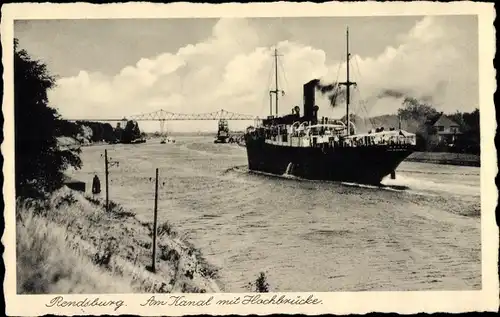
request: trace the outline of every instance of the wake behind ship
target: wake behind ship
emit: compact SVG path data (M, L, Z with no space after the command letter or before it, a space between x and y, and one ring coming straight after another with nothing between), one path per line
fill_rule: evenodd
M388 131L381 128L362 134L356 134L354 124L350 120L349 112L350 98L350 86L355 85L349 78L349 34L347 30L347 72L346 81L338 84L345 86L346 112L346 122L324 118L318 119L318 113L319 107L315 105L315 94L320 80L315 79L305 84L303 88L304 96L303 115L301 116L299 107L295 107L291 114L280 117L271 115L262 121L261 126L247 128L245 139L249 170L281 175L286 174L308 179L319 180L346 181L369 184L379 184L383 178L394 172L400 163L414 151L416 143L415 134L399 129L392 129ZM270 96L275 95L276 115L278 112L278 95L283 92L278 88L277 63L277 51L275 50L276 84L274 90L270 91Z

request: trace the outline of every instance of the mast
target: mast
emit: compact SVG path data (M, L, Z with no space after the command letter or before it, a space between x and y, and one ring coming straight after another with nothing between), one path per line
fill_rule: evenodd
M350 115L349 111L350 99L350 86L352 85L356 85L356 82L351 82L350 79L350 62L349 41L349 30L347 27L346 34L346 43L347 41L346 49L346 82L344 82L338 83L346 86L346 109L347 131L347 135L350 135Z
M347 125L347 135L350 135L350 118L349 114L350 96L350 84L349 80L350 80L349 74L350 63L349 42L349 31L347 27L346 34L346 82L347 86L346 97L346 105Z
M270 108L270 116L272 116L272 110L273 112L272 105L272 91L270 91L269 94L269 100L270 106L269 104Z
M270 103L271 105L272 103L271 94L275 93L275 108L276 116L278 116L278 110L279 96L279 92L284 92L281 90L279 90L278 77L278 56L280 56L278 53L277 48L275 48L274 53L275 75L275 89L270 91ZM270 114L272 117L272 106L270 105Z
M278 57L277 50L275 47L275 55L274 53L275 61L275 99L276 116L278 116L278 101L279 97L278 90Z

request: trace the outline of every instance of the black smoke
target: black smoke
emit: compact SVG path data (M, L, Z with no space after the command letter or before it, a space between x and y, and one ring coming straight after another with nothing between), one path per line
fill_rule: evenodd
M376 99L390 98L401 99L407 100L412 99L418 100L424 102L432 102L432 96L427 95L423 95L419 97L417 97L408 91L392 89L383 89L376 97Z
M383 89L377 96L377 98L380 99L390 97L398 99L403 98L407 96L407 94L406 92L390 89Z
M345 88L338 83L334 82L329 84L322 84L319 79L312 80L315 84L316 90L322 94L322 95L327 97L330 102L330 107L336 107L340 102L345 101L346 97L346 92Z

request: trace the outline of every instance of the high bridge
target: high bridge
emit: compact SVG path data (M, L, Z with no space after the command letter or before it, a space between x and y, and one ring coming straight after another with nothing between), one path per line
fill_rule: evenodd
M241 114L224 110L222 109L218 111L194 114L176 113L171 112L162 109L152 112L134 115L128 117L118 118L70 118L65 120L72 121L122 121L126 120L145 121L165 121L188 120L249 120L260 121L259 117L250 115Z
M115 121L120 122L129 120L140 121L159 121L162 134L163 133L164 127L166 121L173 121L206 120L242 120L258 122L261 120L259 117L232 112L222 109L218 111L194 114L178 113L171 112L161 109L156 111L119 118L108 117L94 118L70 118L65 120L72 121L82 121L105 122L111 122Z

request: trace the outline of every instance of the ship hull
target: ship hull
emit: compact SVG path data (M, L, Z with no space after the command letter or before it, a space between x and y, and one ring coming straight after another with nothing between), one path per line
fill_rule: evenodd
M264 139L247 137L246 144L249 170L281 175L288 174L306 179L354 182L368 184L380 184L381 180L395 170L401 162L413 152L413 147L409 145L384 145L357 147L339 147L335 148L301 147L283 146L266 143Z

